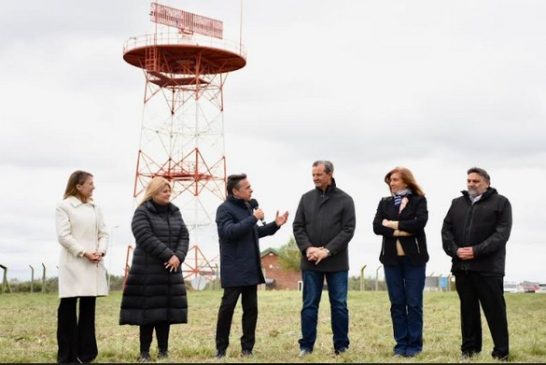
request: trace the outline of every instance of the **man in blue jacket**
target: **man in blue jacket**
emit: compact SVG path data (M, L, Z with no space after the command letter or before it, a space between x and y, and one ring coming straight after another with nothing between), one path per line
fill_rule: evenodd
M492 357L501 360L507 360L509 353L509 342L506 306L503 294L503 279L505 272L506 246L512 226L512 214L510 202L507 198L497 193L496 189L490 187L490 175L483 169L475 167L467 170L467 191L463 191L461 196L453 200L450 208L444 220L442 230L443 249L452 259L452 271L456 278L456 287L460 300L462 342L461 349L463 358L468 358L480 352L482 348L482 333L480 315L480 303L491 332L494 344Z
M256 200L252 198L253 190L245 174L229 175L227 182L227 190L228 196L225 202L218 207L216 217L220 247L220 264L221 284L224 292L218 314L216 333L216 358L223 358L226 354L226 350L229 344L229 337L233 313L239 297L242 296L242 306L243 310L242 323L243 334L241 338L242 356L251 356L255 342L255 332L258 312L257 299L257 285L265 282L261 266L259 238L276 233L281 226L286 223L288 216L288 211L281 215L277 212L274 222L264 224L264 212L258 206ZM258 220L262 220L262 225L257 224Z

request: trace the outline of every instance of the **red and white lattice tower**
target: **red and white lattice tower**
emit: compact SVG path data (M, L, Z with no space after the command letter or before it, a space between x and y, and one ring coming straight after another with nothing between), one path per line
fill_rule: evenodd
M199 232L214 231L214 210L225 199L226 169L226 160L224 148L223 112L224 108L223 89L228 73L244 67L247 61L241 43L223 40L223 22L152 2L150 16L155 25L154 33L130 38L124 45L123 57L126 62L143 70L145 79L142 123L133 194L139 196L153 176L162 176L171 181L173 188L172 199L181 208L184 219L190 229L190 239L195 246L199 241ZM194 272L204 265L203 272L208 272L210 264L204 256L198 258L196 254Z

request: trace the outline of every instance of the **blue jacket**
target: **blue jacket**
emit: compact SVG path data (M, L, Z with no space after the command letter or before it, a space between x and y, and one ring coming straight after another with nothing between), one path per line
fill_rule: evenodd
M259 238L269 235L273 235L279 228L274 221L263 226L257 224L257 220L254 216L252 208L243 200L230 196L218 208L216 214L216 220L218 232L220 249L220 268L221 284L223 288L229 287L250 286L257 285L265 282L262 270L259 243Z

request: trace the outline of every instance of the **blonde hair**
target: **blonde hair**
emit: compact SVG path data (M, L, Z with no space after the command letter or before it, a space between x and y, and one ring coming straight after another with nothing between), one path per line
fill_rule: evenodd
M399 173L403 182L405 183L414 195L419 196L423 196L425 195L422 189L418 184L411 171L404 167L396 167L390 171L385 175L384 179L385 183L389 186L390 191L390 178L393 173Z
M139 205L141 205L147 201L150 200L156 195L163 190L164 187L167 186L172 190L171 184L170 183L166 178L159 176L155 176L150 182L146 188L144 195Z
M78 190L76 185L82 185L86 182L88 178L93 177L91 173L85 171L79 170L75 170L70 176L67 183L64 194L64 200L70 196L74 196L81 200L82 202L86 203L88 199L82 196Z

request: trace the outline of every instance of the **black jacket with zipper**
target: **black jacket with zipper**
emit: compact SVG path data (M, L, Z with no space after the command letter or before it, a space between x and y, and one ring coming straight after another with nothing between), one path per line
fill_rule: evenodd
M471 271L504 275L505 271L506 245L510 235L512 223L511 205L508 199L500 194L493 188L489 188L476 203L472 204L467 191L462 191L463 196L453 200L450 208L443 222L442 233L443 249L452 259L452 272ZM472 246L474 253L474 260L460 260L456 253L458 248Z
M262 271L259 238L275 234L280 228L274 221L264 225L257 225L258 220L253 214L253 210L243 199L238 199L233 196L228 196L225 202L217 208L216 219L219 240L221 284L222 288L252 286L265 283L265 279Z
M373 227L375 234L383 236L381 253L379 258L381 263L385 265L398 265L398 257L396 247L396 241L399 240L404 252L409 258L414 265L421 265L426 263L429 259L424 228L428 219L427 201L425 197L407 195L408 202L404 209L399 213L399 207L395 206L393 196L384 198L379 202L376 214L373 223ZM408 232L412 236L398 237L393 236L394 229L383 226L381 222L385 219L399 222L399 230Z
M325 191L316 188L306 193L302 196L294 218L293 231L296 242L302 254L301 263L301 269L325 272L349 271L348 244L354 234L356 217L353 199L335 185L335 180ZM330 252L331 256L324 259L317 265L312 261L308 261L305 254L306 250L311 246L327 248Z

